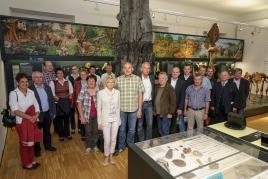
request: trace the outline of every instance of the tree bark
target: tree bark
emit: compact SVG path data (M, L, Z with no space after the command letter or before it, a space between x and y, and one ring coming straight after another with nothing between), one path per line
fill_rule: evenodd
M116 61L115 70L116 74L121 74L122 65L126 62L129 62L133 64L134 70L137 73L140 65L144 62L148 62L151 63L151 67L153 70L154 63L153 44L152 42L153 38L152 27L152 23L150 15L149 4L149 0L120 0L120 11L117 17L119 23L119 27L116 33Z

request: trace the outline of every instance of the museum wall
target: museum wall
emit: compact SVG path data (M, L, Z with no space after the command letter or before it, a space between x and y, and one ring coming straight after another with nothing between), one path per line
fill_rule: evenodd
M5 84L5 80L4 65L2 60L1 59L1 54L0 56L0 87L1 85L0 90L0 110L2 111L3 108L5 108L6 102L5 103L6 99L6 93ZM2 122L0 122L0 162L1 160L3 151L5 143L6 136L7 130L6 128L2 126ZM1 120L2 118L2 114L0 118Z
M95 4L87 1L81 0L60 0L56 1L52 0L41 1L31 0L1 0L0 14L5 15L18 15L23 16L23 14L17 12L22 10L32 10L40 12L44 12L44 16L46 13L56 13L60 14L74 17L76 23L92 24L97 25L112 26L117 27L117 23L116 16L119 11L119 7L115 6L103 5L98 5L97 9ZM167 15L166 17L162 14L155 13L155 18L153 18L153 22L154 26L160 26L160 30L171 32L179 33L183 33L201 35L203 34L203 31L208 31L214 22L203 20L191 19L193 18L178 17ZM176 3L179 1L170 0L166 1L160 0L150 0L150 9L163 9L172 11L183 12L189 15L202 16L206 16L218 18L222 20L229 21L235 21L234 17L224 13L220 13L213 11L203 10L199 8L195 8L183 5ZM226 37L235 38L236 29L234 25L223 24L219 23L221 32L226 33ZM38 17L32 15L29 17ZM14 10L10 10L11 7ZM48 15L52 15L54 14L46 14ZM57 20L59 18L53 18ZM39 14L39 16L43 16Z
M254 72L263 72L267 74L268 72L268 30L252 28L246 28L242 30L238 30L237 35L237 37L245 40L244 53L243 58L243 62L237 63L236 65L237 67L241 67L244 71L245 72L253 73Z

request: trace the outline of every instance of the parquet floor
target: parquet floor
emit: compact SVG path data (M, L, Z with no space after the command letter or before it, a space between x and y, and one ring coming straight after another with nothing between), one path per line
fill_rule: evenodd
M85 153L84 142L80 139L80 135L76 133L73 137L73 140L69 141L59 142L57 136L52 132L53 145L57 147L57 151L53 153L42 150L42 156L36 159L37 161L41 163L41 167L34 171L27 171L22 169L18 153L18 138L15 130L9 130L7 136L5 149L0 170L0 178L3 179L69 179L127 179L128 177L127 171L128 165L127 156L128 154L127 150L118 156L116 157L117 163L116 165L110 165L104 168L101 164L103 157L103 153L96 153L92 152L88 154ZM268 132L268 113L265 114L247 118L247 125L252 128L266 132Z
M117 163L116 165L111 165L104 167L101 163L103 159L103 154L91 152L88 154L85 153L84 141L80 140L80 135L76 133L71 141L67 140L63 142L59 142L57 136L52 132L52 136L53 145L57 148L57 152L48 152L42 149L42 156L36 159L37 161L41 163L41 167L33 171L29 171L22 169L19 156L18 147L18 139L16 130L9 130L7 136L5 149L0 170L0 178L3 179L127 179L127 169L128 165L127 158L127 151L125 151L121 154L116 157Z

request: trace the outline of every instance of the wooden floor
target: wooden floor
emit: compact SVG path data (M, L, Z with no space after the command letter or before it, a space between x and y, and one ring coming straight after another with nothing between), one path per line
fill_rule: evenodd
M255 129L261 131L268 133L268 113L267 113L260 115L247 118L247 126Z
M118 156L116 157L117 163L115 166L111 165L106 167L101 166L101 162L104 156L100 153L91 152L90 154L85 154L84 144L79 135L76 133L71 141L58 142L56 134L52 134L54 147L57 147L57 151L53 153L42 150L42 156L36 160L41 163L41 167L34 171L27 171L22 169L18 153L18 138L15 130L9 130L7 136L5 149L0 170L0 179L37 179L41 178L48 179L109 179L126 179L128 174L127 173L128 164L127 157L127 150ZM268 113L248 118L247 121L248 126L268 133Z
M127 158L127 150L121 154L116 157L117 163L116 165L111 165L104 167L101 163L103 159L103 153L98 153L92 152L88 154L85 153L84 141L82 141L77 133L74 135L73 140L66 140L63 142L59 142L57 137L54 133L52 136L53 145L58 148L56 152L48 152L42 149L42 156L36 159L37 161L41 163L41 167L34 171L28 171L21 168L21 164L18 151L18 139L16 130L9 130L8 133L4 153L0 170L0 179L60 179L127 179L127 169L128 165Z

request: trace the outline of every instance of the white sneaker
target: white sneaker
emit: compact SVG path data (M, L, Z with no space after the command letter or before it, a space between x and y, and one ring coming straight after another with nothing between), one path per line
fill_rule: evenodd
M123 152L123 149L121 149L117 152L119 153Z
M88 153L93 149L90 148L86 148L86 153Z
M94 151L96 152L100 152L99 151L98 147L94 147Z

